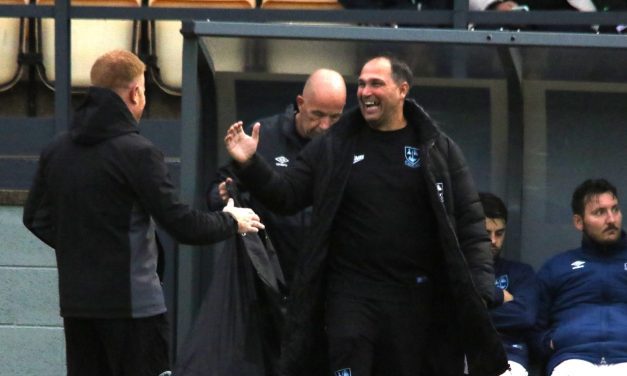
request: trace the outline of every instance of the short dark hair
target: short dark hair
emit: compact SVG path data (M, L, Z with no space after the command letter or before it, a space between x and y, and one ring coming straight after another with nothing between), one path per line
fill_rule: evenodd
M614 197L618 198L616 187L605 179L601 178L599 179L588 179L581 183L574 191L571 202L571 206L573 213L578 215L583 216L585 212L585 207L587 203L593 197L605 193L611 193Z
M384 53L379 55L369 58L366 63L373 60L382 58L386 59L390 62L392 75L393 80L399 85L406 81L411 89L413 82L413 73L411 69L408 64L396 56L390 53Z
M508 213L507 209L503 201L497 196L491 193L487 192L480 192L479 197L484 210L485 215L487 218L498 219L503 219L507 224Z

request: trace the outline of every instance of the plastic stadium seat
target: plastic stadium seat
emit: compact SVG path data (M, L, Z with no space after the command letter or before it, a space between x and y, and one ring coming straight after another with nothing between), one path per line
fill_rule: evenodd
M178 95L182 84L182 52L183 38L180 33L181 23L177 21L154 21L151 31L151 54L157 58L158 69L152 69L153 77L159 86L168 93ZM226 41L217 37L209 43L209 52L220 51L220 57L215 67L217 71L241 71L244 63L243 59L244 51L241 41ZM149 7L167 7L222 8L228 8L251 9L255 7L255 0L150 0Z
M149 0L149 6L154 7L183 8L238 8L247 9L255 7L255 0Z
M19 19L13 18L0 18L0 91L6 90L13 86L19 79L21 75L21 68L18 62L18 55L25 45L25 23ZM14 5L27 4L28 0L0 0L0 4L7 5Z
M284 74L295 74L308 75L315 70L319 68L327 68L335 70L344 75L354 75L358 58L357 51L357 44L346 42L308 41L290 40L267 40L267 67L269 72ZM307 54L299 53L295 51L301 51L306 48ZM341 25L334 25L331 27L341 27Z
M339 51L328 43L321 41L306 41L308 55L294 53L302 48L303 42L294 40L286 41L268 41L268 67L271 72L286 73L308 74L320 67L335 69L344 74L349 74L353 70L354 50L353 45L347 45L345 49ZM262 0L261 8L268 9L292 9L315 10L326 10L343 9L342 5L336 0ZM306 25L340 27L344 25L330 24L298 23ZM315 55L316 59L307 58Z
M89 20L77 19L71 22L71 84L73 88L82 88L90 86L90 69L96 59L105 52L115 49L122 49L137 52L137 46L139 22L131 20ZM55 52L54 19L42 19L38 35L40 50L42 54L44 72L43 79L51 86L55 80ZM105 6L128 7L141 7L141 0L72 0L72 6ZM37 0L37 4L44 5L54 4L54 0Z
M276 9L313 9L317 10L336 9L341 9L343 8L340 3L336 0L262 0L261 8Z

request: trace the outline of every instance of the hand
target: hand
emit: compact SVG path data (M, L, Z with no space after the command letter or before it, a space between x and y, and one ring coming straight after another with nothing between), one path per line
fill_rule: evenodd
M256 151L259 140L259 131L260 123L254 123L251 136L246 135L243 129L243 123L239 121L230 126L224 139L227 151L233 159L241 164L244 164L250 160Z
M225 181L221 182L218 186L218 193L221 200L226 204L227 204L228 200L231 198L228 191L227 186L228 185L233 183L233 181L231 178L227 178Z
M504 296L503 302L506 303L514 300L514 296L506 290L504 288L503 292L503 296Z
M264 229L265 227L260 221L259 217L252 209L248 208L243 208L235 207L233 199L229 197L227 204L224 208L223 211L228 213L232 215L238 224L238 234L244 234L248 232L257 232L261 229Z

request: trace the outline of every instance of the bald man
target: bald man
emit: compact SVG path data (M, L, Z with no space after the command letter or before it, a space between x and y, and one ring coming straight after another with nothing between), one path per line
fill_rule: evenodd
M302 94L296 97L296 102L298 110L294 115L295 129L299 136L305 139L310 139L327 131L340 117L346 101L346 88L345 83L341 75L334 71L326 69L319 69L312 73L306 82Z
M276 251L276 255L283 272L283 285L279 295L261 295L256 298L255 318L248 318L260 322L258 331L262 349L264 368L267 374L274 374L280 351L280 335L282 328L281 308L277 306L277 297L285 296L291 284L297 259L306 241L311 221L311 207L289 216L278 214L269 210L248 194L246 187L238 185L231 164L220 169L217 178L209 191L208 200L209 207L214 210L222 208L234 190L227 190L227 184L239 191L240 205L250 205L261 217L269 237ZM318 69L311 74L306 81L301 94L296 96L295 104L289 105L284 112L258 121L254 125L261 124L258 153L266 159L277 172L284 170L296 160L299 153L312 139L326 132L341 116L346 100L346 86L343 78L338 72L327 69ZM218 267L229 267L222 265Z
M261 127L258 151L277 171L285 170L296 158L302 148L313 138L326 132L341 116L346 100L346 86L343 78L338 72L328 69L318 69L309 76L301 94L297 95L295 104L290 104L283 113L259 120ZM307 230L310 223L311 210L309 208L290 216L276 215L251 198L250 203L261 217L276 250L288 286L291 281L296 257L304 243ZM208 200L209 207L216 210L223 207L228 197L225 180L230 182L231 173L227 167L221 169L220 177L211 188Z

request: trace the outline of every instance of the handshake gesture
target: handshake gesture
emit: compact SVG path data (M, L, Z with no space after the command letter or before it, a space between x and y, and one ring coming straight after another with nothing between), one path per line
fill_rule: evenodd
M244 234L248 232L257 232L261 229L264 229L265 227L260 221L259 217L253 210L249 208L245 208L235 207L233 199L229 197L227 204L224 208L223 211L228 213L232 215L238 224L238 234Z

